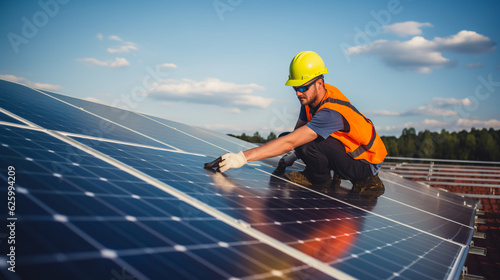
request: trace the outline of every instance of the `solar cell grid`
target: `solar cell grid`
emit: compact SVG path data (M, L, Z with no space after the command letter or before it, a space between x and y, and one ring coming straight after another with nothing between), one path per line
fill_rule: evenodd
M196 279L227 278L262 279L266 278L331 279L328 275L302 262L306 254L335 268L323 270L333 275L366 279L432 279L457 278L472 235L475 201L432 189L387 173L380 174L386 185L386 193L377 199L360 197L349 192L350 183L343 180L342 187L326 195L269 176L274 168L258 163L222 174L202 169L203 163L224 152L241 150L248 146L239 140L182 124L150 116L146 116L49 92L45 93L87 110L83 111L27 87L0 80L0 107L49 129L66 131L70 137L105 154L87 153L75 147L71 141L62 142L56 139L65 137L41 129L0 124L0 169L10 164L19 166L17 196L19 222L18 239L23 241L18 250L18 266L24 270L16 276L27 279L32 275L48 278L103 279L130 277L155 279L164 277ZM105 121L103 117L131 129L109 124L114 129L106 134L97 135L108 139L88 138ZM0 257L0 267L5 275L5 257ZM268 242L267 237L271 237L284 243ZM242 220L235 224L227 217ZM305 254L287 250L287 246ZM5 174L0 174L1 181L6 181ZM0 111L0 121L6 119ZM178 146L188 153L174 149ZM170 193L160 190L158 184Z
M122 109L67 96L47 91L42 91L49 95L65 101L117 123L154 138L163 142L168 143L182 150L193 153L200 153L212 156L218 156L223 153L244 150L255 147L256 145L220 133L212 132L199 128L186 125L181 123L143 114L137 113ZM264 159L263 161L268 164L277 165L279 158ZM300 163L295 163L294 166L299 167Z
M4 113L0 111L0 122L7 122L12 123L21 124L23 123L19 121L12 117L11 117Z
M348 192L330 198L290 184L248 166L229 172L225 175L201 169L202 163L208 161L206 157L167 151L150 152L150 149L113 143L101 143L97 149L105 154L109 151L121 149L123 154L116 156L118 160L158 179L237 219L242 219L256 229L305 253L326 262L331 262L333 266L356 277L365 278L367 271L359 266L359 262L367 262L366 267L374 266L367 270L387 278L392 277L394 272L386 269L383 264L388 258L398 267L399 275L421 274L417 267L421 266L425 257L438 248L450 248L448 258L435 261L434 270L443 277L450 273L449 267L454 263L450 255L459 256L472 229L466 226L426 211L387 199L363 199ZM419 254L414 253L409 247L427 248L426 252ZM82 142L92 146L92 140L77 139ZM432 197L423 192L423 200ZM464 230L464 235L457 237L457 232ZM372 265L374 255L378 261ZM358 244L358 240L370 240ZM456 243L447 239L458 239ZM351 204L359 201L360 206ZM383 207L377 207L380 202Z
M42 91L59 99L63 100L113 121L157 139L169 143L175 143L176 147L188 152L197 153L202 153L214 156L230 151L237 151L254 147L255 145L228 136L211 133L202 129L171 121L151 116L144 115L122 109L67 96L47 91Z
M29 280L34 276L46 279L54 278L89 279L111 279L114 273L125 273L132 277L158 279L166 275L183 278L225 278L238 277L263 278L272 277L276 274L293 275L306 272L321 278L328 278L324 274L260 242L236 229L128 174L95 158L69 152L74 148L40 131L0 126L0 153L8 155L0 159L0 166L4 169L9 165L16 166L18 209L19 218L16 228L17 239L18 271L16 275ZM69 169L66 173L55 173L50 163ZM70 159L79 159L77 166ZM6 181L5 175L1 174L2 181ZM3 270L5 277L12 277ZM6 263L5 257L1 257L2 263Z
M74 107L54 99L28 87L6 81L0 80L0 107L42 127L53 130L80 134L97 137L103 137L118 140L147 145L166 147L165 145L152 140L96 116L90 114Z

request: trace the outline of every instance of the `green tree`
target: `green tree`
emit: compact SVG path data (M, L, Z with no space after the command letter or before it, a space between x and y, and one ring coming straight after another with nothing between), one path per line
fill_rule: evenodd
M416 152L416 147L415 142L416 136L415 129L413 128L404 128L403 131L401 138L400 136L400 141L398 141L398 149L399 151L401 156L406 157L414 157L414 156Z
M242 140L249 142L250 140L248 136L244 133L242 133L242 134L239 138Z
M477 146L477 153L479 160L493 160L495 159L498 152L498 147L495 142L493 136L485 129L484 129L480 131Z
M466 157L463 159L472 160L477 160L476 153L476 137L473 135L475 134L469 134L466 136L464 153Z
M388 154L388 156L398 157L399 156L398 145L396 137L392 136L388 137L382 136L381 138L384 143L385 146Z
M421 158L433 158L435 149L433 138L429 130L425 130L423 133L419 133L419 143L418 147L417 156Z
M271 141L277 138L276 134L274 132L270 132L270 133L267 138L266 141L267 142Z

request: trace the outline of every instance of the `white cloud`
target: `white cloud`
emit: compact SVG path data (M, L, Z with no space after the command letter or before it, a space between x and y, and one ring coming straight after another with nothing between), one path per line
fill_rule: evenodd
M33 83L34 87L41 89L50 90L55 91L53 90L58 90L62 89L62 86L58 85L54 85L45 83Z
M81 58L83 59L78 59L78 61L82 61L90 63L96 65L106 67L117 68L121 68L129 66L131 64L124 58L115 58L115 60L113 60L101 61L94 58Z
M254 91L260 91L266 88L254 83L248 84L237 84L229 82L224 82L215 78L209 78L202 81L196 81L188 79L177 80L169 79L156 84L149 91L150 96L155 99L159 100L176 101L180 101L203 104L210 104L224 107L237 108L240 110L251 108L267 108L274 99L255 95Z
M44 90L59 90L63 88L63 86L44 83L32 82L28 80L25 78L7 74L8 75L0 75L0 79L1 79L13 82L24 84L30 87L32 87Z
M366 115L371 115L388 116L397 116L402 114L398 112L396 112L386 110L368 110L364 112L366 112Z
M263 133L260 135L266 135L266 132L269 131L269 127L265 126L255 125L245 125L237 124L239 125L217 124L204 124L199 127L209 130L223 132L229 132L233 134L235 134L245 132L252 132L259 131L259 133Z
M105 104L106 104L106 103L96 98L92 97L87 97L85 98L84 99L84 100L96 103Z
M103 36L102 33L98 33L96 36L96 38L100 39L98 40L103 40Z
M123 45L117 48L109 48L106 50L110 53L128 53L132 50L137 50L138 48L136 46L127 44L128 45Z
M445 38L436 37L432 40L428 40L420 36L416 36L407 41L399 41L377 40L366 45L362 46L354 46L346 49L346 53L350 55L374 55L379 56L386 65L401 70L408 70L420 73L431 73L433 69L456 66L456 62L442 56L443 51L466 54L481 54L490 52L495 49L496 43L487 37L472 31L463 30L456 34Z
M468 98L461 99L451 98L434 97L429 103L433 105L434 106L445 107L443 106L455 105L472 106L473 104L473 102Z
M178 68L178 66L176 64L172 63L166 63L159 65L160 67L165 68Z
M28 80L22 77L18 77L13 75L6 74L8 75L0 75L0 79L1 79L13 82L20 83L26 83L27 81Z
M455 116L459 114L455 111L447 109L439 108L427 105L428 106L420 106L416 108L402 114L403 116L414 115L439 116Z
M440 52L436 51L437 44L417 35L408 41L396 41L378 40L364 46L355 46L347 49L345 53L352 55L370 54L380 56L383 62L389 66L401 70L408 70L420 73L428 73L432 72L432 69L453 66L453 62L449 59L442 56Z
M500 120L492 119L485 121L479 120L461 119L460 119L456 121L457 125L457 126L461 128L462 129L469 129L473 127L476 128L489 128L500 129Z
M471 68L472 69L477 68L481 68L483 65L480 63L470 63L466 65L467 68Z
M124 40L119 37L115 35L110 35L108 38L108 39L116 41L118 41L122 42Z
M441 116L445 117L456 116L459 114L451 107L458 106L474 106L473 102L467 98L462 99L450 98L435 97L430 101L425 104L425 105L414 108L404 112L396 112L384 110L375 110L367 111L367 115L392 116L413 116L417 115L432 116Z
M431 101L426 103L426 105L415 108L408 111L402 114L403 116L414 115L437 116L441 116L445 117L456 116L458 115L457 111L450 109L450 107L457 106L473 106L473 102L467 98L462 99L448 98L434 97Z
M229 112L238 114L242 112L239 108L232 108L228 110Z
M443 38L437 37L432 40L438 44L438 48L443 51L448 51L457 53L468 54L473 54L475 55L488 53L492 51L496 48L496 43L489 38L483 35L477 33L473 31L462 30L458 33L454 35Z
M417 35L421 35L422 33L421 27L433 27L433 25L429 23L421 23L413 21L408 21L406 22L397 23L390 25L384 26L382 27L384 32L387 33L393 33L401 37L405 37Z
M463 119L459 119L455 121L448 122L431 119L426 119L419 122L408 122L400 125L388 126L376 126L377 132L382 135L395 135L399 136L404 128L414 127L416 131L425 131L423 130L437 131L438 132L444 129L448 131L456 131L469 130L472 128L480 129L485 128L490 129L488 128L500 129L500 120L493 119L487 120L479 120Z

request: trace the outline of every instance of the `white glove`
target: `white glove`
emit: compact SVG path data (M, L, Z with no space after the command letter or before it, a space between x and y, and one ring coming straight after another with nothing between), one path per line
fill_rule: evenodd
M222 160L219 164L220 170L222 173L231 168L239 168L248 163L247 160L242 151L237 154L233 153L229 153L225 154L222 157L221 156Z

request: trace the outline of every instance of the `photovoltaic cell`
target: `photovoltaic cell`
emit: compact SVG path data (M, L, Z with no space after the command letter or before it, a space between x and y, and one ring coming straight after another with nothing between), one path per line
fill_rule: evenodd
M0 113L0 121L13 123L17 124L21 124L23 123L19 121L1 112Z
M164 145L109 122L103 119L61 102L28 87L6 81L0 80L0 107L25 119L47 129L65 132L81 134L96 137L101 137L146 145L167 147Z
M365 279L431 279L458 278L472 236L476 201L407 181L389 173L380 172L387 191L379 198L361 197L350 192L351 183L344 180L340 188L325 194L290 183L269 175L275 167L257 164L231 170L223 174L203 169L203 164L227 151L235 152L250 147L237 139L170 121L48 92L44 94L24 86L0 80L0 107L48 129L73 133L74 139L155 179L223 213L248 224L252 230L256 230L356 278ZM29 279L33 276L50 279L164 279L166 274L171 279L228 279L232 277L248 279L280 278L295 279L331 279L327 275L258 240L187 203L137 178L134 172L122 170L36 129L22 128L0 125L0 168L5 171L8 165L15 166L18 177L16 199L18 220L16 224L18 273L10 275L6 270L6 258L0 256L0 268L4 276L14 279ZM90 133L99 129L103 122L117 129L98 135ZM99 136L107 139L89 140L87 136ZM0 172L1 181L7 181L6 172ZM2 252L6 251L7 242L0 242ZM120 124L125 128L108 123L104 118ZM139 148L138 144L152 146L157 148ZM276 158L267 162L276 165Z
M200 128L191 127L180 123L166 120L156 117L138 114L130 111L63 95L47 91L45 93L75 105L112 121L120 124L164 142L168 143L182 150L193 153L201 153L213 156L218 156L229 151L235 152L255 147L255 145L221 134L209 132Z
M248 166L222 174L208 171L201 168L207 158L199 156L166 151L151 151L151 149L112 143L97 142L84 139L77 139L88 146L98 145L97 149L106 154L119 150L121 154L113 156L122 162L156 178L161 181L237 219L241 219L260 231L278 240L356 277L365 278L372 276L387 278L399 275L419 275L421 279L443 278L451 273L450 268L454 261L461 253L473 229L467 225L456 222L411 205L393 202L400 194L396 184L386 184L388 198L371 199L363 198L346 191L325 196L291 184ZM412 199L436 203L436 197L414 191ZM447 249L447 258L436 259L431 262L425 257ZM423 264L430 265L435 273L430 277L419 269ZM390 260L395 269L387 269L385 262ZM412 187L426 188L415 183ZM416 252L411 248L418 248L424 251ZM465 234L456 236L461 232Z
M3 275L9 279L81 279L112 279L121 275L130 279L228 279L232 277L253 279L270 278L280 275L291 278L300 275L312 275L321 279L328 279L326 275L285 254L259 241L117 168L88 155L42 132L12 127L0 126L1 179L4 185L7 181L6 167L15 166L16 180L16 274L5 270L6 256L0 257ZM7 197L6 189L2 188L2 196ZM3 253L7 243L2 242Z
M256 147L256 145L222 134L205 130L200 128L189 126L181 123L143 114L140 114L126 110L59 94L47 91L42 91L47 94L75 105L117 123L149 136L187 152L204 154L209 156L216 157L228 152L236 152ZM277 165L279 158L272 158L263 160L265 164ZM301 166L296 164L295 167Z

